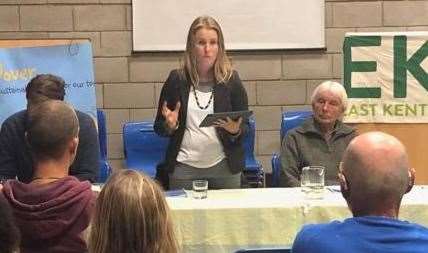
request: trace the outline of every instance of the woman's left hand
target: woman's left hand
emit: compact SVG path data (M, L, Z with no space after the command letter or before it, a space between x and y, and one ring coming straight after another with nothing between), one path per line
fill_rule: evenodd
M242 117L239 117L236 121L231 119L228 117L227 116L226 120L220 119L215 122L216 127L220 127L224 129L228 132L233 135L239 135L240 131L240 126L242 122Z

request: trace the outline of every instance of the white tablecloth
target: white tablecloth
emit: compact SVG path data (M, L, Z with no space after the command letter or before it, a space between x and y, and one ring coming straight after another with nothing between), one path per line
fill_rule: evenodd
M323 200L306 200L299 188L259 188L257 189L217 190L208 192L208 198L200 200L180 196L167 198L167 202L172 210L174 222L179 243L181 244L184 252L200 253L205 252L233 252L238 249L249 247L266 247L291 245L296 234L304 224L327 222L335 219L340 220L351 216L345 201L342 197L340 192L326 189ZM417 186L404 197L400 214L400 218L428 226L428 186Z

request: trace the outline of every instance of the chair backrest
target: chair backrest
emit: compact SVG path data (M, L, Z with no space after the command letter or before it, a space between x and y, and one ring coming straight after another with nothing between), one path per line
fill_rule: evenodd
M99 140L100 152L101 158L106 159L107 157L107 140L106 127L106 123L105 114L103 110L99 109L97 109L97 116L98 132Z
M312 115L312 111L287 111L282 113L281 123L280 136L280 142L281 144L284 137L288 131L302 124L304 120L308 118ZM281 163L279 154L273 154L271 161L272 171L272 186L279 186L279 180L281 167Z
M287 111L282 113L281 127L280 134L280 138L281 144L283 138L289 130L290 130L302 124L303 121L308 118L312 115L312 111Z
M106 124L105 113L101 109L97 109L97 114L98 134L100 151L100 155L99 166L100 166L99 173L97 181L99 183L104 183L107 179L111 173L111 168L108 163L107 152L107 141Z
M255 135L256 125L254 117L250 117L248 121L248 129L245 136L244 137L245 160L246 166L246 170L256 170L260 167L260 163L256 160L254 154L255 139Z
M125 123L123 129L123 133L124 149L127 167L131 169L141 170L151 177L154 178L156 174L156 168L159 163L164 160L166 149L170 138L158 136L154 131L153 122L144 121L146 122L135 122Z
M274 187L278 187L279 185L280 172L281 168L281 163L279 154L274 153L272 159L271 158L272 174L272 180L271 185Z
M242 249L235 252L236 253L291 253L291 248L287 247L283 248L262 248L246 249Z

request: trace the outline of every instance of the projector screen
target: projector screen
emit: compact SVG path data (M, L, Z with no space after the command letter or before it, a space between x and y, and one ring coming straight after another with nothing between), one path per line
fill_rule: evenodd
M325 5L324 0L219 0L133 0L132 4L133 20L133 50L146 52L167 51L183 51L189 27L195 18L202 15L210 15L218 21L223 31L227 50L264 50L287 49L314 49L325 48L324 21Z

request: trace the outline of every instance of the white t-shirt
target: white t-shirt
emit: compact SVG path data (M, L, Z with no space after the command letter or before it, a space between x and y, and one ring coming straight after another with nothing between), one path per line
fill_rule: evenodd
M207 168L215 165L225 158L223 147L216 133L215 127L204 127L200 128L199 125L208 114L213 113L214 98L213 97L208 109L200 109L197 104L192 87L190 91L187 110L186 127L180 149L177 157L177 161L197 168ZM207 105L210 99L212 92L203 92L196 90L197 97L200 105L203 107Z

